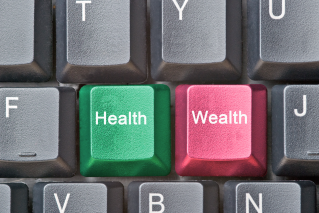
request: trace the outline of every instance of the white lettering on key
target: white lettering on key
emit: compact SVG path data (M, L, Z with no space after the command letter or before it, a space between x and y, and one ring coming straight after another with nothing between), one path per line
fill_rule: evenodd
M9 105L10 100L16 100L16 101L20 99L17 97L6 97L6 118L9 118L9 110L12 109L17 109L18 107L14 105Z
M97 110L96 113L96 125L98 125L99 121L99 119L103 119L104 121L104 125L106 125L106 112L104 112L104 116L103 117L99 117Z
M273 13L273 0L269 0L269 13L271 18L277 20L282 19L285 15L286 9L285 4L285 0L282 0L282 11L281 15L277 16L276 17Z
M163 213L165 211L165 207L163 203L164 199L163 195L158 193L150 193L149 196L149 213ZM161 208L161 210L157 211L153 211L153 205L159 205ZM161 200L157 202L153 202L153 197L159 197L160 199Z
M58 207L60 213L65 213L65 210L67 206L70 196L70 193L67 194L65 201L63 205L63 208L61 208L61 205L57 194L55 193L54 192L55 199L57 203Z
M113 115L109 115L107 118L107 114L105 110L103 116L99 116L99 112L97 110L96 113L96 125L99 125L99 120L103 120L105 126L108 122L108 124L113 125L120 124L118 125L132 125L132 121L133 121L133 125L147 125L147 116L142 114L139 110L138 114L137 112L129 112L128 115L118 115L120 116ZM127 123L127 117L129 121L128 124Z
M303 95L303 112L301 113L298 112L298 109L294 109L294 112L296 116L301 117L305 116L307 112L307 96L305 95Z
M197 119L195 116L195 112L193 110L192 113L195 124L198 124L199 118L200 117L201 117L202 123L205 124L208 112L209 111L206 111L205 116L204 118L202 112L203 111L199 111L197 115Z
M248 119L247 115L242 113L240 110L238 114L237 111L231 112L233 111L229 111L228 117L227 114L220 114L219 116L215 114L208 114L208 110L207 112L206 110L204 115L202 111L198 111L196 115L196 111L192 111L192 114L195 125L196 124L200 123L200 120L202 124L206 124L207 117L210 124L218 124L216 123L223 124L244 124L248 124Z
M262 213L263 212L262 207L262 193L259 193L259 208L249 193L246 193L246 213L250 213L249 206L249 201L251 202L258 213Z
M93 2L89 1L76 1L76 4L82 4L82 21L86 21L86 4L90 4Z
M185 7L188 2L188 0L185 0L181 8L177 2L177 0L172 0L177 8L179 12L179 20L182 20L183 18L183 11Z

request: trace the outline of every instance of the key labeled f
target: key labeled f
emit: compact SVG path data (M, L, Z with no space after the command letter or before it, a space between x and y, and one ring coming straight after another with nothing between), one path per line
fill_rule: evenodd
M9 110L11 109L15 109L19 108L15 105L10 105L10 103L9 103L11 99L13 101L14 100L16 101L20 99L17 97L6 97L6 118L9 118Z

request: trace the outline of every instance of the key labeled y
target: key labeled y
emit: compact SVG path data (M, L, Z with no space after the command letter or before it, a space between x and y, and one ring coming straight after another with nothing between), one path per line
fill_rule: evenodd
M188 2L188 0L184 0L184 2L181 8L180 6L177 1L178 0L172 0L177 8L179 12L179 20L182 20L183 18L183 11L185 7Z

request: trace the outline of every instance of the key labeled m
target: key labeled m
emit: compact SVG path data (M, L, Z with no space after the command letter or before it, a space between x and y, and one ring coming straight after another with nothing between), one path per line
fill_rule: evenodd
M249 193L246 193L246 213L250 213L250 203L252 204L255 209L258 213L263 213L262 202L262 193L259 193L259 201L258 206L255 202L252 197Z

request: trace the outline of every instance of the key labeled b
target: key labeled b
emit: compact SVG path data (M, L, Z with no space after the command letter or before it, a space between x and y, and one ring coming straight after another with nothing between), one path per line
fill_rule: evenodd
M199 181L195 182L132 182L128 187L128 213L164 213L168 212L189 213L215 213L219 212L218 183L211 181Z

